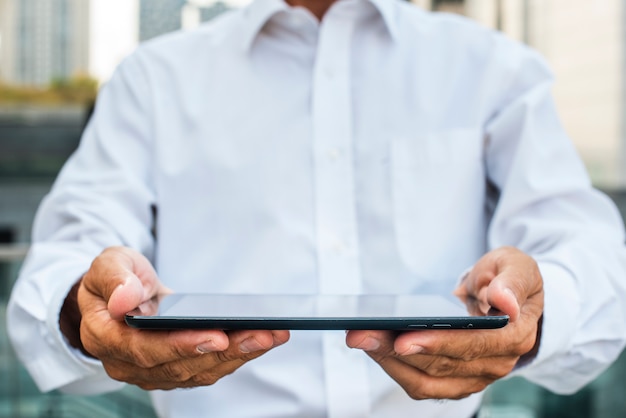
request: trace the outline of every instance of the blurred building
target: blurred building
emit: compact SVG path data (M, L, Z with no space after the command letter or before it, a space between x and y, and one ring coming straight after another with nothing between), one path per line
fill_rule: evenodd
M464 14L489 27L500 30L515 39L526 43L540 52L547 59L556 77L554 94L563 123L582 156L595 183L600 186L611 189L626 188L626 17L625 2L618 0L588 1L554 0L412 0L423 8Z
M191 29L199 25L204 22L208 21L233 8L247 3L248 1L239 2L239 4L231 0L227 3L219 0L188 0L183 10L183 18L182 25L184 29Z
M250 0L229 0L225 2L213 0L0 0L0 83L20 85L45 86L55 79L67 79L77 75L88 75L104 82L110 77L118 63L136 47L137 43L171 31L192 28L234 7L246 4Z
M238 5L247 3L247 0L230 0L228 3L217 0L141 0L140 5L140 21L139 38L141 42L165 33L182 29L190 29L195 27L201 23L205 22Z
M16 43L15 39L16 35L15 25L16 21L15 17L16 15L16 2L13 0L0 0L0 82L14 76L15 69L13 68L15 60L14 58L15 54Z
M187 0L140 0L139 25L139 40L144 41L164 33L174 31L181 28L182 16L182 10Z
M29 85L48 85L52 79L66 79L78 74L88 73L89 57L89 2L84 0L0 0L0 80L6 83Z

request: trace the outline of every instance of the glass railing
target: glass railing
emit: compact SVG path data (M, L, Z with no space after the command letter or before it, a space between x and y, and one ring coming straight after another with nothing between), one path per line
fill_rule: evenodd
M148 394L140 389L130 385L117 392L96 396L73 396L54 391L50 393L41 393L17 358L6 333L6 306L12 281L6 274L0 280L0 345L0 418L73 418L110 418L156 418ZM0 272L16 272L27 251L27 245L0 245Z
M75 396L54 392L42 394L17 359L6 334L6 304L9 293L3 290L0 294L0 418L28 418L33 417L61 418L82 417L101 418L137 418L156 418L147 392L130 385L117 392L96 396ZM626 416L626 353L619 358L617 362L597 379L573 396L558 396L520 378L505 379L494 384L486 392L479 418L613 418ZM4 271L16 271L28 248L24 245L12 246L0 246L0 266L10 266ZM7 277L0 277L1 281L7 281Z

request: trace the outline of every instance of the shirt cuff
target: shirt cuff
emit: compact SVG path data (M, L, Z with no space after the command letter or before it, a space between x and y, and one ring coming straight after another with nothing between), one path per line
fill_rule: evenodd
M57 278L54 282L35 280L36 273L17 284L7 310L8 320L11 324L8 328L16 353L41 392L46 392L57 389L78 394L93 394L117 390L124 385L109 378L100 362L82 355L78 355L76 350L69 345L60 329L59 322L59 314L68 292L89 265L89 260L76 259L59 267L63 274L54 271L50 275Z
M579 315L580 307L580 299L575 278L568 270L556 263L538 261L539 269L543 279L544 299L544 306L541 338L538 353L534 359L527 359L516 371L522 372L526 369L538 365L555 356L567 351L571 344L576 328L576 319Z
M53 346L57 347L60 355L56 361L50 361L42 366L48 368L53 367L62 368L56 373L48 371L49 374L66 377L55 382L55 386L62 391L80 395L89 395L118 390L125 385L109 378L99 360L86 356L77 349L69 345L68 341L60 330L59 321L60 312L67 295L71 288L84 272L72 276L77 278L68 282L58 288L50 301L47 319L47 325L50 337L54 340Z

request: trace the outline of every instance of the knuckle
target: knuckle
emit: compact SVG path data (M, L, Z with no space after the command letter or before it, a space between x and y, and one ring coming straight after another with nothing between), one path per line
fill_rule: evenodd
M155 384L151 382L139 382L135 384L135 385L145 391L152 391L162 389L162 388Z
M166 390L170 390L183 387L183 386L178 384L174 385L162 382L143 381L134 384L145 391Z
M217 351L213 353L217 362L220 363L225 363L233 360L233 355L230 349L225 351Z
M447 357L441 357L434 361L428 369L429 374L438 377L446 377L454 374L457 370L459 365L457 361L454 360Z
M93 339L82 337L83 333L81 331L81 341L85 350L94 357L98 359L102 359L107 357L100 344L95 343Z
M418 401L429 399L431 399L420 391L418 390L405 390L405 391L409 397L413 400Z
M494 381L503 378L509 374L514 368L516 363L516 359L505 359L507 360L502 360L497 363L492 371L489 376L490 380Z
M484 391L492 382L491 380L481 379L479 379L472 385L468 392L464 393L462 397L457 399L461 399L470 396L470 395Z
M166 363L160 367L164 380L178 383L187 381L192 378L192 373L188 370L180 363Z
M237 362L237 364L219 365L206 370L193 376L190 380L193 386L210 386L215 384L221 379L226 376L231 374L241 366L241 363Z
M243 363L245 363L255 359L261 356L267 352L267 350L263 350L263 351L252 353L248 353L244 355L237 357L237 360L239 360Z
M103 363L103 366L107 374L111 379L122 382L129 383L133 383L132 379L132 375L129 375L127 371L124 368L116 367L106 363Z
M227 363L232 362L238 360L244 361L248 361L254 358L258 357L263 353L259 352L247 353L242 353L232 349L228 349L224 351L217 351L213 353L217 362L220 363Z
M101 345L96 343L96 337L91 329L88 325L88 321L81 321L80 326L80 338L82 343L86 350L93 354L99 353Z
M115 259L121 257L129 257L129 251L126 247L120 246L111 246L106 248L105 248L95 260L99 263L103 263L107 264L111 259Z
M221 377L212 372L207 372L202 374L194 376L191 380L193 386L211 386L218 382Z
M367 354L377 363L384 369L389 365L389 364L394 362L394 358L392 356L388 356L380 354L373 352L368 352Z
M536 338L524 338L517 346L517 348L514 353L518 356L522 356L530 352L534 347L536 342Z
M158 363L149 351L141 349L137 347L133 346L127 346L125 350L131 358L133 363L137 366L143 369L149 369L154 367L158 365Z
M189 351L179 340L174 340L170 347L170 351L173 357L173 358L180 359L198 357L203 354L199 351L195 350L192 355Z
M470 396L475 393L482 391L480 390L476 390L476 392L471 391L469 392L459 393L451 394L451 395L447 397L447 399L454 400L461 400L466 398Z
M153 365L142 351L135 348L129 345L124 351L129 361L136 366L142 369L148 369L154 366Z
M367 355L371 357L375 361L381 365L385 364L391 361L395 361L399 356L394 350L393 346L383 346L377 350L371 351L366 351Z
M461 346L458 346L457 350L454 354L454 358L461 361L465 362L469 362L477 359L484 356L484 354L487 350L488 345L487 338L483 333L476 333L471 343L465 344Z
M477 340L476 345L469 345L465 347L461 352L459 358L465 362L469 362L476 359L481 356L484 351L484 345L481 340Z
M424 388L420 383L416 382L411 382L413 383L408 384L404 389L408 396L412 399L417 401L422 400L429 399L433 398L427 394Z

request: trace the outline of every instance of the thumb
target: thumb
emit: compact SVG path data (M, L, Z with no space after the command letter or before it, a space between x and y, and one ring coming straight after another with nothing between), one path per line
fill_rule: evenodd
M499 274L490 284L487 291L487 298L491 306L509 315L513 323L521 315L522 306L527 305L529 299L537 300L536 296L543 294L543 281L535 260L523 253L519 253L514 257L507 258L501 266Z
M141 303L145 301L145 290L141 282L136 275L130 273L126 278L123 283L118 285L113 291L109 298L107 307L110 314L113 319L122 320L125 314L138 307Z
M520 314L521 307L525 300L527 295L518 295L508 286L507 279L498 277L487 287L487 298L488 304L503 313L509 316L512 322L516 321Z
M467 303L474 304L481 313L486 314L489 309L494 308L508 315L513 322L520 316L521 307L529 297L541 291L542 283L536 263L532 258L519 250L511 247L501 247L486 254L481 258L456 290L455 294Z
M112 318L121 320L126 313L136 308L143 302L153 297L163 288L149 262L144 256L133 250L122 247L112 247L103 251L94 261L83 279L83 284L86 290L105 304Z

